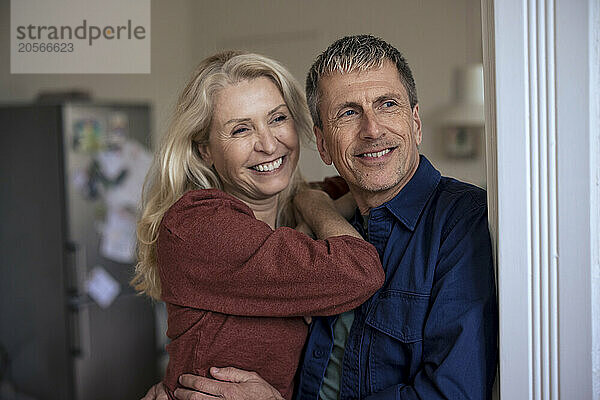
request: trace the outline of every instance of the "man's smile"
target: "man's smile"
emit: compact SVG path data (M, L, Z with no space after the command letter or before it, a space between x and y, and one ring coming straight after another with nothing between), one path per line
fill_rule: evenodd
M378 150L360 153L355 156L366 160L374 160L383 158L385 156L393 151L398 147L397 146L393 147L389 147Z

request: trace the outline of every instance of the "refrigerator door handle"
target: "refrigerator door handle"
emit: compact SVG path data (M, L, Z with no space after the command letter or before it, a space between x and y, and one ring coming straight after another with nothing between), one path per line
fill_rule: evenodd
M86 256L84 247L73 241L66 242L65 248L67 255L66 271L67 305L68 311L70 342L70 352L75 356L84 358L89 356L90 352L90 329L89 312L88 308L90 301L85 292L85 272L86 268L85 264Z
M74 298L72 303L69 308L69 318L70 334L71 338L70 343L70 351L73 356L81 358L87 358L90 354L90 326L88 302L80 302Z
M73 241L69 241L65 243L66 261L66 268L65 272L66 286L68 296L78 296L83 295L85 282L85 259L86 261L85 247Z

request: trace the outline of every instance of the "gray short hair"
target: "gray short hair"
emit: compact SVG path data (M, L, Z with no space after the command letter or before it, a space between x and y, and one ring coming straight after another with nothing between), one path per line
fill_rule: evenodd
M404 57L397 49L380 38L370 35L356 35L354 36L347 36L337 40L318 56L309 71L306 81L306 97L314 125L322 129L322 121L318 111L319 99L319 82L322 77L335 72L348 73L380 68L386 59L395 64L401 81L408 94L411 110L418 103L416 87L411 70Z

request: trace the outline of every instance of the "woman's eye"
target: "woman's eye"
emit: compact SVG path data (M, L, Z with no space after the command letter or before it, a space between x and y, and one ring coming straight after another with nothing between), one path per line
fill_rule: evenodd
M236 128L232 133L234 135L240 134L244 132L248 131L248 128L244 127L238 127L240 128Z
M280 115L273 119L273 122L281 122L287 119L287 116L285 115Z

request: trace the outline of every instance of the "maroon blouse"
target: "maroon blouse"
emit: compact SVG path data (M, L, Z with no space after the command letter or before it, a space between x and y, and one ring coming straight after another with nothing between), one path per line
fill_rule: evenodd
M365 241L349 236L332 237L326 240L314 240L291 228L281 227L274 230L267 224L256 219L250 207L218 189L189 191L167 211L160 225L157 252L163 299L166 303L168 312L169 362L164 382L171 394L176 389L178 376L186 372L208 377L208 368L230 366L255 371L278 390L287 400L292 398L294 378L308 330L301 316L335 315L353 309L368 299L384 283L384 275L376 249Z

